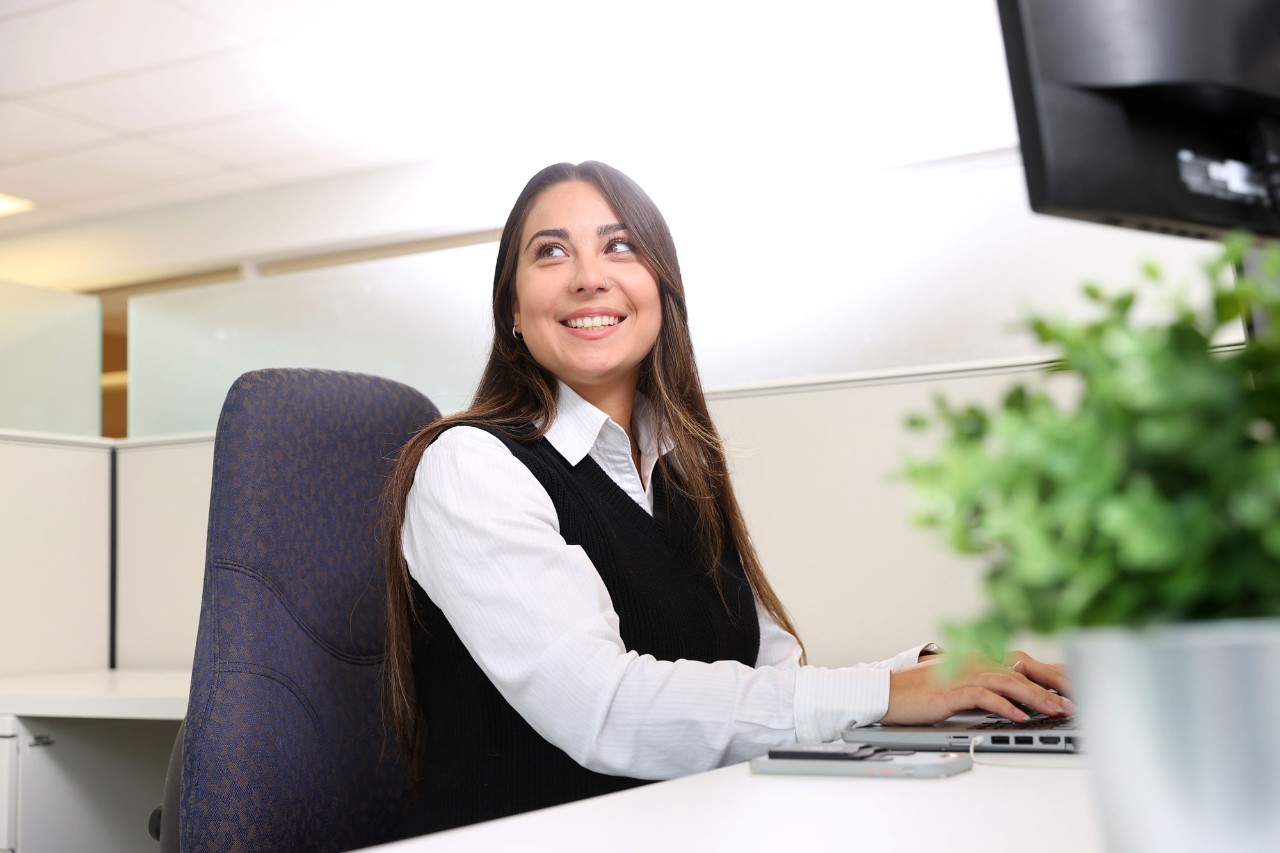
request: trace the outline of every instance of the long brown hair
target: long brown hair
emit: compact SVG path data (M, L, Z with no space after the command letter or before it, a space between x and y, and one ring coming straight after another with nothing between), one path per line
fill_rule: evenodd
M596 186L626 227L635 250L657 279L662 307L662 325L655 345L640 366L638 390L651 401L660 438L671 443L673 450L657 462L667 483L684 495L694 508L698 536L719 586L719 558L729 547L738 554L754 594L780 626L795 634L790 618L763 573L732 488L722 443L710 417L694 358L684 288L673 240L664 218L646 193L626 175L602 163L590 161L575 165L563 162L543 169L530 180L517 199L503 228L495 267L492 304L495 331L489 357L470 409L432 423L416 435L401 451L386 490L387 625L384 688L384 704L402 748L416 758L425 742L425 726L417 706L411 659L411 619L416 618L401 537L408 497L422 453L443 430L457 423L485 423L521 440L541 438L556 415L557 381L511 333L519 243L530 210L542 191L565 181L583 181Z

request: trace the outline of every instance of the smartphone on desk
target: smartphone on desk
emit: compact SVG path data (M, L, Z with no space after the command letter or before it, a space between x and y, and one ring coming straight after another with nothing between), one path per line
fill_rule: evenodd
M954 775L971 769L973 762L968 754L947 752L918 752L910 750L881 747L863 743L838 741L824 744L800 744L772 749L765 755L750 761L752 772L765 774L852 776L866 776L888 778L940 778Z

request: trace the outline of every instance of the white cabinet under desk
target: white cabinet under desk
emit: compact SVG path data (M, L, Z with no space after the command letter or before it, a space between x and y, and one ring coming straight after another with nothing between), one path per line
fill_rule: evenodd
M21 853L67 853L74 850L130 853L155 847L147 832L148 817L161 798L169 754L187 703L190 675L187 670L103 670L0 676L0 850Z

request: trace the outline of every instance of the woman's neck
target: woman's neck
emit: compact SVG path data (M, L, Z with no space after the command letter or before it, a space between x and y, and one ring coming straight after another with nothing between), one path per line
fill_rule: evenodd
M634 384L623 386L613 386L609 388L576 388L570 386L580 397L607 415L625 431L629 441L634 464L639 471L639 448L632 422L635 402L636 388Z

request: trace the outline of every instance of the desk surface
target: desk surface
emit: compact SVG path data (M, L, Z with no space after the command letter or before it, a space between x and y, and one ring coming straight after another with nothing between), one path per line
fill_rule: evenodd
M116 719L181 720L185 714L190 682L190 671L146 669L104 670L0 676L0 713L17 716Z
M948 853L1034 850L1038 853L1102 851L1101 829L1094 813L1083 756L981 756L973 770L948 779L885 779L850 777L759 776L739 765L575 803L371 849L394 853L519 849L563 853L610 851L790 850L944 850Z

